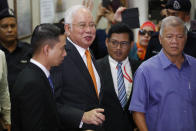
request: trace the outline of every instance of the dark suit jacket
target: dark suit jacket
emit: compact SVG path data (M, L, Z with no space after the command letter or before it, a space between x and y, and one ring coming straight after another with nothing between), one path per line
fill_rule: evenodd
M43 71L37 66L32 63L29 63L29 64L19 75L16 81L14 88L12 89L11 96L11 130L14 131L58 131L58 128L60 124L57 112L56 107L54 96L48 80Z
M79 127L84 111L85 112L99 107L99 101L97 97L95 89L91 77L87 68L82 58L77 50L74 45L67 40L66 51L67 51L67 55L64 59L64 60L60 66L53 69L52 72L52 76L55 86L55 92L57 107L61 120L63 130L69 131L76 130L82 130ZM91 125L83 124L83 129L97 129L100 127L96 127ZM96 68L96 63L94 63L94 64Z
M128 109L130 103L131 95L130 96L124 110L123 108L122 108L119 100L114 88L113 80L108 56L105 57L97 61L98 66L100 69L101 78L102 83L102 87L101 91L100 100L101 106L105 109L106 119L105 123L104 124L105 131L129 131L133 130L133 120L131 115ZM140 63L141 62L139 62L129 59L130 65L131 65L132 73L134 74Z

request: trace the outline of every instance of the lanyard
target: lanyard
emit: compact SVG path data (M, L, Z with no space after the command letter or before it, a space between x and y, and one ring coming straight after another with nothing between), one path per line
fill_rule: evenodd
M123 77L129 81L131 84L133 81L129 75L128 74L125 68L125 65L124 68L125 76L123 72ZM116 69L118 70L117 66Z
M127 73L124 65L124 71L125 71L125 75L123 74L124 77L125 77L125 79L127 79L131 83L134 81L131 79L131 77L128 75L128 73ZM126 76L125 76L126 75Z

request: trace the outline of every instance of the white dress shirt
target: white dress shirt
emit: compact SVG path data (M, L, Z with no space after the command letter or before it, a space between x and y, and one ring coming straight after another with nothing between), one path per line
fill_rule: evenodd
M132 89L132 82L131 82L126 78L129 78L130 77L132 81L133 79L130 63L128 57L120 63L122 63L122 66L121 66L124 77L124 81L126 90L127 98L128 99L131 93ZM118 92L117 77L117 65L119 63L110 56L109 57L109 62L111 70L112 78L113 78L113 82L115 90L115 91L118 97Z
M50 73L46 68L46 67L42 65L42 64L37 61L33 59L29 59L31 60L29 61L37 66L43 71L47 78L49 77Z

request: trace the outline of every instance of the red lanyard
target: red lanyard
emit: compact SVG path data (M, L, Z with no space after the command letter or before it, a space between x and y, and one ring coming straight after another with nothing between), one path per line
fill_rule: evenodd
M127 79L131 84L133 82L130 76L128 75L128 73L127 73L124 65L124 71L125 71L125 75L123 74L124 77L125 77L125 79ZM125 76L126 75L126 76Z
M124 68L125 76L123 73L123 77L129 81L131 84L133 81L129 75L128 74L125 68L125 65ZM117 66L116 68L118 69Z

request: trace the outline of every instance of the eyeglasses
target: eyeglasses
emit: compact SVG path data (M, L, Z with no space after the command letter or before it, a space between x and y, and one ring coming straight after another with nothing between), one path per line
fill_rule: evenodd
M87 27L91 28L95 28L95 23L93 23L93 22L88 24L83 22L79 22L81 23L73 24L71 25L76 25L77 26L81 29L86 29Z
M153 36L151 35L155 32L153 31L149 31L143 30L139 30L139 34L142 35L148 34L146 35L151 36Z
M127 48L128 45L130 45L130 42L126 41L120 41L122 42L115 40L109 40L110 44L111 44L112 48L117 48L119 44L122 48Z

